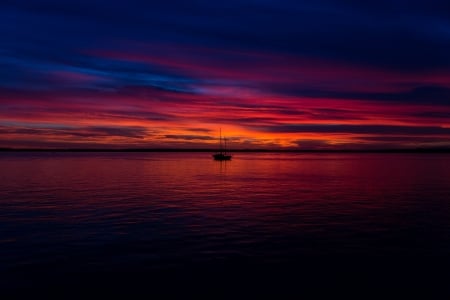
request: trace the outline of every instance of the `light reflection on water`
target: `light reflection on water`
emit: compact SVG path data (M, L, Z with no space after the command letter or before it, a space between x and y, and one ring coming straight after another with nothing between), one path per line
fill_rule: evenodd
M260 261L289 261L303 256L340 254L407 255L444 255L450 253L450 160L447 154L336 154L236 153L232 161L218 162L211 159L210 153L1 153L0 158L0 265L3 272L27 266L63 265L65 270L94 269L113 269L117 266L152 267L182 264L186 262L227 260L237 257Z

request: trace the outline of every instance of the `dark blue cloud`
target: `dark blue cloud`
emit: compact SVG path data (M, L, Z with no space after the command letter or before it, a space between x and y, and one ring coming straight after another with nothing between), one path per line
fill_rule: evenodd
M429 135L445 135L450 137L450 128L434 126L412 126L390 125L334 125L300 124L298 125L287 125L267 126L263 128L259 127L261 130L269 132L282 132L309 133L307 132L316 133L340 133L363 134L380 134L399 135L403 134L408 135L420 135L424 136Z
M440 111L421 111L423 112L415 113L414 116L421 117L430 118L445 119L449 119L450 121L450 112Z
M30 1L3 1L0 5L2 43L7 53L30 60L49 61L76 65L81 63L76 51L83 48L103 46L113 48L128 47L119 42L126 40L153 42L173 42L223 48L254 49L318 57L405 70L416 70L446 68L450 66L450 59L447 54L450 47L450 11L448 3L441 1L317 1L312 2L288 1L130 1L116 3L101 0L91 1Z
M20 89L93 89L122 91L126 86L145 86L193 94L192 85L208 84L208 78L200 78L161 66L92 56L85 51L92 49L124 51L131 53L152 54L151 45L179 45L179 55L195 56L195 49L185 53L183 46L222 49L267 53L337 62L416 73L450 70L450 6L447 1L340 1L320 0L312 2L294 1L145 1L129 1L118 3L103 0L57 1L15 1L3 1L0 5L0 87ZM272 86L253 83L256 88L286 95L348 99L434 103L449 105L449 86L431 86L418 81L412 84L407 92L356 92L350 89L335 91L326 81L315 87L309 86L307 71L306 82L293 82ZM216 52L200 63L238 70L249 57ZM53 72L75 72L99 78L90 82L63 83L54 79ZM203 54L196 54L197 62Z
M283 88L276 88L272 90L278 93L283 93L289 95L294 95L300 97L325 98L342 99L367 100L382 101L388 101L393 102L397 101L405 103L422 103L427 104L450 105L450 88L439 86L422 86L414 87L406 91L400 92L355 92L350 90L346 91L338 91L322 89L316 89L298 88L290 86L286 86Z

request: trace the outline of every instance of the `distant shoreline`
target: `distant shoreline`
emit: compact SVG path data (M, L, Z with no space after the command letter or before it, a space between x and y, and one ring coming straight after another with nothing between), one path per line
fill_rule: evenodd
M363 150L359 149L343 149L339 150L323 149L310 150L292 149L232 149L227 152L234 153L311 153L450 153L450 148L425 148L423 149L367 149ZM99 148L57 148L53 149L49 148L0 148L0 152L217 152L217 149L185 149L163 148L121 148L117 149Z

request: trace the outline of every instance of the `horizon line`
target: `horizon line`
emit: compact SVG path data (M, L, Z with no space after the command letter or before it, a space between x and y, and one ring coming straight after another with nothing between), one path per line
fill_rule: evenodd
M384 152L391 153L450 153L450 148L445 147L437 148L393 148L371 149L265 149L261 148L251 149L242 148L234 149L230 149L226 152L257 152L300 153L371 153L369 152L380 153ZM0 152L217 152L217 149L205 148L22 148L0 147Z

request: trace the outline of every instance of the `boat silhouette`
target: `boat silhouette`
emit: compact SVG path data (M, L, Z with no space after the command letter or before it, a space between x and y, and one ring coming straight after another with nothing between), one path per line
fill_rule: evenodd
M222 161L227 160L231 160L232 156L233 155L227 154L226 149L226 139L223 139L221 135L221 130L220 128L219 141L219 152L214 154L213 155L214 160Z

